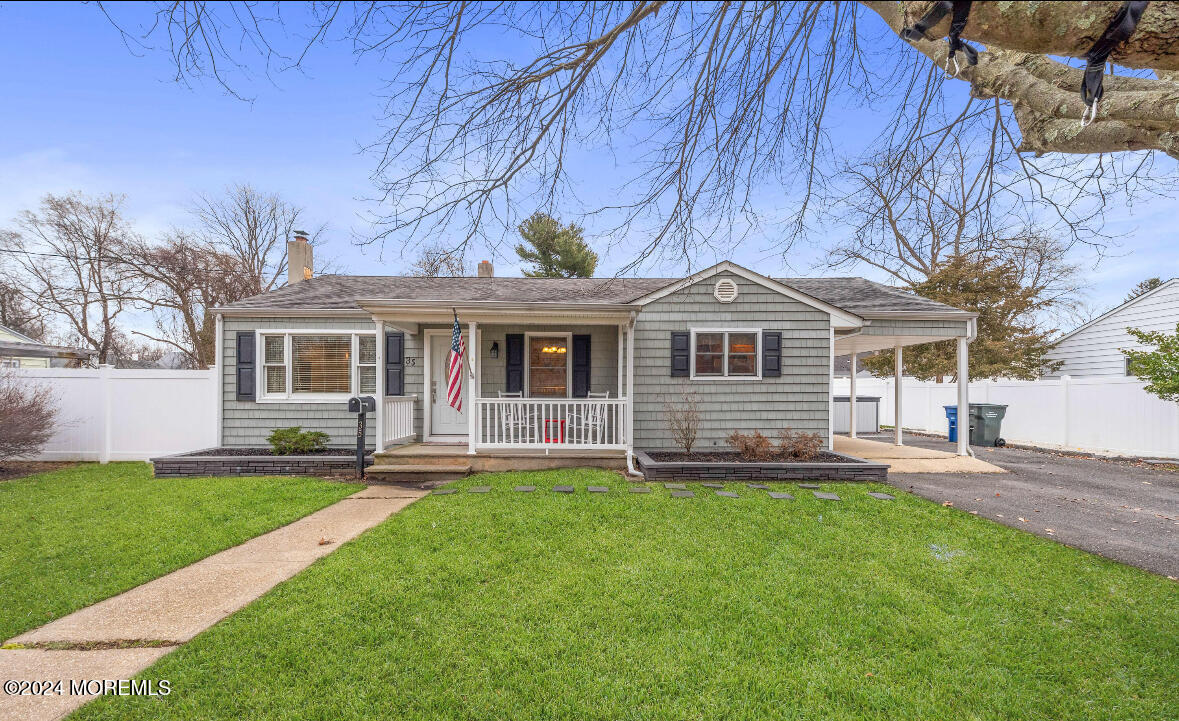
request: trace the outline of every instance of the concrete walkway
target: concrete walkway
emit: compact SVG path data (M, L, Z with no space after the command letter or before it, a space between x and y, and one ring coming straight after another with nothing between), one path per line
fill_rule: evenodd
M425 491L373 486L292 523L11 639L7 644L21 644L32 648L0 649L0 680L62 681L62 693L43 696L0 695L0 721L46 721L60 718L96 696L70 694L70 679L128 679L196 635L253 601L269 590L424 495ZM63 646L98 645L97 650L59 649Z
M834 450L866 460L891 465L888 473L1005 473L1004 469L973 457L959 456L954 453L906 445L900 446L887 442L836 435L834 439Z

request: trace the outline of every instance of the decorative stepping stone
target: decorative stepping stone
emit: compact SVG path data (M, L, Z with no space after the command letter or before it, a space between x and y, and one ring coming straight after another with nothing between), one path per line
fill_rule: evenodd
M490 486L475 486L468 489L468 493L488 493L492 490Z
M536 487L531 485L524 485L520 486L516 486L513 491L522 492L532 492L536 490Z
M814 494L815 497L822 500L838 501L840 500L839 496L833 493L821 492L816 491Z
M559 485L553 487L552 491L556 493L574 493L574 487L567 485Z
M446 495L456 493L457 489L451 488L446 488L442 489L437 489L432 491L432 495Z
M701 485L706 488L719 489L724 488L723 484L715 483L702 483Z
M725 491L721 490L716 492L716 495L719 496L729 498L739 498L738 494L729 491Z
M895 500L895 497L889 494L885 493L873 492L869 492L867 495L880 500Z
M634 486L629 489L629 493L637 493L641 494L646 493L650 493L652 492L650 488L645 486Z
M769 490L769 487L767 485L755 483L746 483L747 487L751 489L758 490Z
M804 489L812 490L816 490L820 488L820 485L816 484L799 484L799 488Z
M695 496L694 492L686 490L675 490L670 493L670 496L674 498L694 498Z
M686 490L686 485L681 483L665 483L664 487L669 490Z
M593 493L607 493L609 489L603 486L589 486L587 488L588 492Z
M774 492L770 491L768 495L773 499L786 500L794 500L794 496L792 494L783 492Z

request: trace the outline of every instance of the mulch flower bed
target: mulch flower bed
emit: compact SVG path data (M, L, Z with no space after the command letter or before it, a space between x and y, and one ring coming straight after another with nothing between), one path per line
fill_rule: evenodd
M186 456L213 456L217 457L240 456L275 456L271 448L255 448L229 447L227 448L213 448L182 454ZM355 449L330 448L317 452L297 454L283 454L284 457L289 455L309 457L320 456L355 456Z
M809 459L802 459L780 453L774 453L762 459L755 460L742 458L738 453L730 451L697 452L687 453L675 451L647 451L648 457L657 462L692 463L855 463L860 461L853 461L844 456L832 453L822 452Z

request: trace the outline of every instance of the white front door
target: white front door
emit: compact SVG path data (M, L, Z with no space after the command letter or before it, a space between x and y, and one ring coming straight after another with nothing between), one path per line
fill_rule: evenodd
M447 403L451 334L436 334L430 336L431 385L430 393L431 403L431 412L430 435L435 436L467 436L469 428L467 418L470 379L464 364L462 398L462 411L457 411ZM466 336L464 333L464 345L469 348Z

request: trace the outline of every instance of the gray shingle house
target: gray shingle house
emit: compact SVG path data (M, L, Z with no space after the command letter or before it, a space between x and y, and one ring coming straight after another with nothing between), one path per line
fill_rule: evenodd
M570 456L580 463L628 464L635 449L674 449L664 409L693 393L703 416L697 448L723 447L730 431L757 429L769 434L786 427L817 432L831 445L832 360L836 356L957 338L963 364L976 315L859 278L771 278L726 261L685 278L614 278L568 279L493 277L491 263L481 262L478 277L446 278L328 275L310 278L309 263L284 287L216 309L222 386L218 432L224 447L260 447L273 428L298 425L328 432L333 446L355 445L355 416L347 412L346 401L352 395L374 395L379 404L366 442L378 452L378 464L397 460L415 468L428 464L432 446L481 462L480 469L528 467L526 458ZM467 352L461 412L447 404L447 365L455 313L461 323Z

